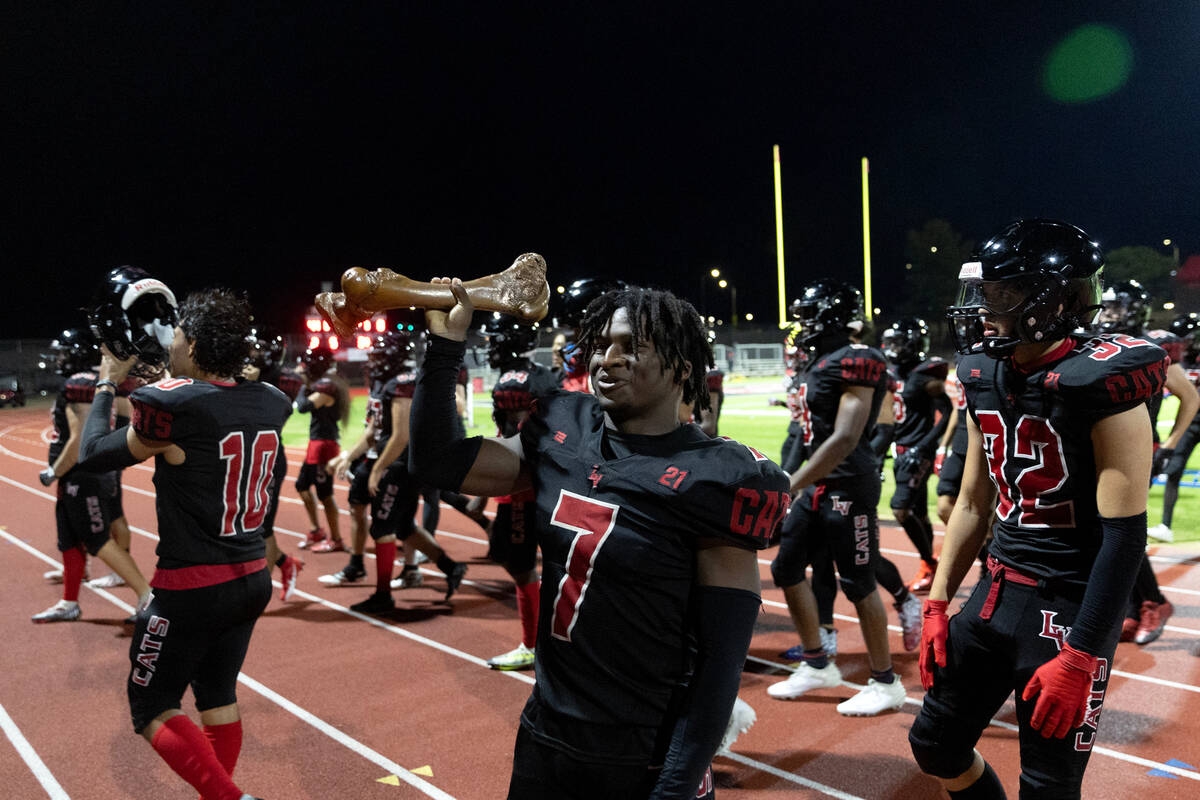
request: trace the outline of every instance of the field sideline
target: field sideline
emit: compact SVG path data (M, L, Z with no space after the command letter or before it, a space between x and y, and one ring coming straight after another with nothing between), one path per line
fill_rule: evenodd
M773 377L727 380L725 402L720 421L720 433L750 446L777 460L789 420L787 409L767 405L771 398L784 399L783 379L781 375ZM1176 542L1200 540L1200 488L1182 485L1173 521ZM491 407L490 392L473 396L476 425L468 429L469 435L495 435L490 421ZM293 414L284 430L285 445L303 447L307 441L308 415ZM354 398L348 432L343 434L344 445L352 444L359 430L357 421L365 417L366 397L361 395ZM1149 525L1154 526L1161 521L1163 487L1157 484L1151 488L1149 498ZM1159 419L1159 430L1162 437L1169 433L1177 402L1173 397L1166 397ZM891 519L888 503L894 488L890 467L885 474L879 513L881 519ZM937 525L935 483L931 480L929 492L930 517ZM1188 469L1200 470L1200 447L1189 458Z

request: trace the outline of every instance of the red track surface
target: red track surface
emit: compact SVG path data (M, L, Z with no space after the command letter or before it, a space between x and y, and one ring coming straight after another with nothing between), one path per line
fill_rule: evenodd
M518 635L511 584L500 568L481 561L487 545L479 528L447 507L438 538L452 556L472 561L465 585L449 606L441 603L441 573L427 570L425 587L394 592L400 611L386 623L349 612L347 606L367 595L370 586L324 587L316 578L343 566L344 554L307 555L298 600L284 604L275 597L255 631L239 692L246 738L235 777L245 790L271 800L346 798L497 798L505 795L518 714L530 690L531 675L489 671L483 661L514 646ZM59 600L61 590L42 581L42 572L60 566L54 535L54 495L35 479L45 460L46 412L41 408L0 411L0 609L0 724L7 736L0 744L0 795L10 798L195 798L193 793L130 728L124 690L130 633L120 622L131 611L129 590L83 590L81 622L33 626L28 617ZM758 723L713 765L720 798L890 798L912 800L942 797L934 781L922 776L910 758L906 735L922 697L914 655L903 653L893 613L893 649L910 700L900 712L873 718L842 718L832 707L868 678L864 650L851 605L838 597L839 665L849 684L786 703L767 698L766 687L785 673L777 653L797 641L778 590L770 586L767 552L762 561L765 602L740 693L758 712ZM1178 609L1161 640L1144 647L1119 645L1097 746L1083 787L1086 798L1128 798L1153 794L1156 800L1200 797L1200 772L1166 765L1172 759L1200 766L1200 545L1159 548L1154 564L1165 592ZM147 575L152 569L155 522L150 468L142 465L125 472L124 506L134 531L133 554ZM979 744L1013 797L1017 797L1018 754L1011 703ZM278 540L292 554L308 523L289 483L277 523ZM917 560L902 532L885 526L882 545L904 574L913 573ZM291 452L291 475L295 475L302 453ZM96 576L108 571L101 562L91 562ZM1181 777L1147 775L1156 768ZM399 774L398 786L378 781Z

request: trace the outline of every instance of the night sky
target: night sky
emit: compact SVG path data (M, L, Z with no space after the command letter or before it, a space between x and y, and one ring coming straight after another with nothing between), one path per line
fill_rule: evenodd
M487 275L530 249L546 255L551 285L589 276L618 277L675 289L721 314L723 299L707 274L716 265L737 284L739 311L769 317L776 308L772 144L781 145L789 296L807 280L827 275L862 280L860 157L871 158L872 240L877 306L901 294L906 231L939 217L976 242L1017 216L1056 216L1079 224L1108 248L1176 241L1184 257L1200 249L1200 3L959 3L880 13L865 4L759 3L678 5L559 2L537 13L511 3L199 3L12 3L6 8L2 49L3 216L0 240L7 290L0 338L48 336L83 319L78 312L107 268L128 262L146 268L180 293L214 283L246 288L262 318L283 331L298 331L311 295L349 266L389 266L412 277ZM1120 72L1095 98L1055 100L1047 91L1046 66L1066 36L1091 23L1126 48L1085 54L1084 83Z

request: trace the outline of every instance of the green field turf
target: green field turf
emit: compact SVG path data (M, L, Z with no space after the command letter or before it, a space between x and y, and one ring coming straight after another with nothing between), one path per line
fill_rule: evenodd
M750 446L777 460L786 434L788 415L785 409L767 406L770 397L784 398L782 388L775 392L772 387L782 387L782 376L740 383L736 379L730 380L720 423L720 433ZM1200 489L1183 486L1175 510L1173 525L1176 541L1200 540ZM495 431L490 419L491 403L489 394L474 395L476 425L468 430L469 435L493 436ZM293 413L284 430L284 441L287 446L302 447L306 446L309 416ZM352 445L359 430L358 423L365 416L366 396L356 396L352 403L350 435L343 434L343 446L348 447ZM1149 497L1149 523L1152 527L1161 521L1163 487L1159 485L1151 487ZM879 512L881 519L891 519L888 502L895 488L890 468L885 473ZM1177 402L1169 396L1164 402L1160 417L1160 435L1164 438L1169 432ZM935 480L930 483L929 511L932 519L936 519ZM1188 469L1200 469L1200 448L1196 448L1188 462ZM741 386L753 392L748 394L737 393Z

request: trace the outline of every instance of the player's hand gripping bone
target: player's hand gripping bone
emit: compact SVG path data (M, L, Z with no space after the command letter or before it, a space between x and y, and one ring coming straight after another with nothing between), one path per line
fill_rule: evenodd
M379 311L408 307L449 310L456 302L448 285L416 281L386 268L369 271L355 266L343 273L340 293L325 292L316 296L315 305L337 333L343 337L352 335L360 323ZM546 267L544 259L536 253L527 253L518 257L510 267L502 272L466 282L464 286L476 309L505 313L530 322L542 319L547 313L550 291L545 275Z

